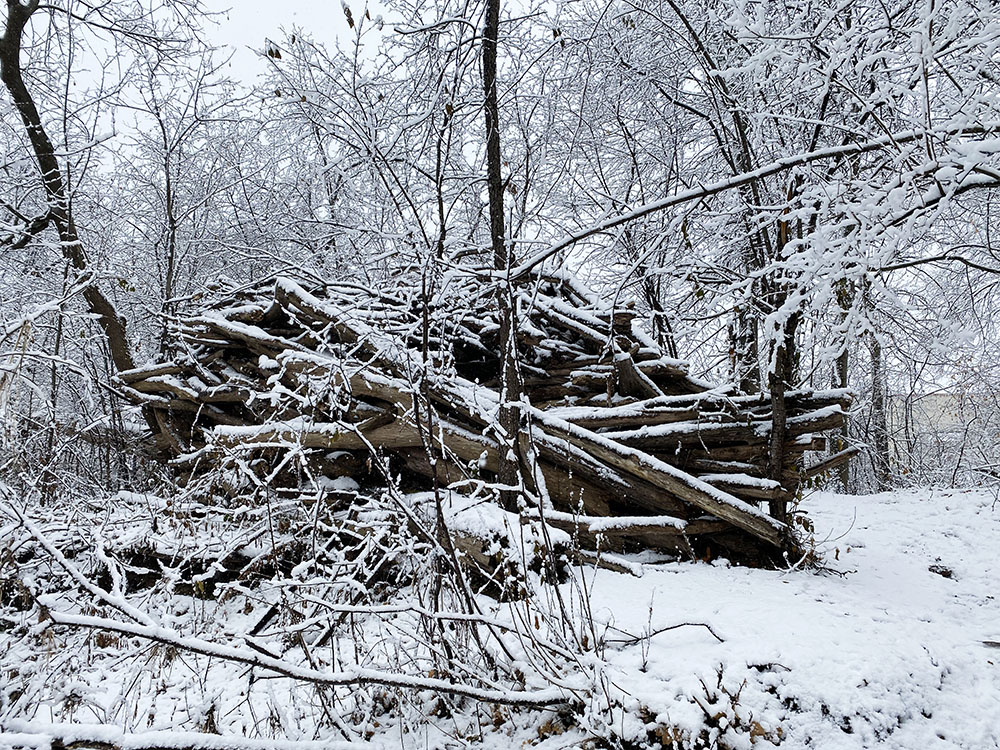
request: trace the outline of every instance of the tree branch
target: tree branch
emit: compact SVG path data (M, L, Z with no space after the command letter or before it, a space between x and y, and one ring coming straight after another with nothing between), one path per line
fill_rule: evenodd
M335 672L327 672L303 667L249 650L214 643L202 639L182 636L169 629L121 622L107 619L60 612L48 609L46 613L53 624L112 632L165 644L190 652L266 670L293 679L329 687L379 685L387 687L414 690L429 690L438 693L465 697L480 701L505 705L540 708L565 704L568 700L563 690L557 688L535 691L488 689L438 679L360 668Z
M757 169L730 177L723 180L694 188L641 205L629 212L609 217L575 233L564 237L510 270L510 278L514 280L523 279L537 266L553 256L579 242L645 216L757 182L762 179L802 166L819 161L863 154L899 144L921 140L931 134L938 136L963 134L979 135L995 131L1000 127L999 122L990 122L974 127L956 127L937 130L912 130L880 137L861 143L854 143L798 154L780 159Z

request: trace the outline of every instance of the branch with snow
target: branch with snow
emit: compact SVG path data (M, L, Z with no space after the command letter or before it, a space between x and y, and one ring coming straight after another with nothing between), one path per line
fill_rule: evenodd
M459 696L485 702L503 705L540 708L564 705L572 698L568 692L555 687L533 691L511 690L500 687L484 688L437 678L393 673L379 670L359 668L335 672L327 672L298 665L254 651L215 643L198 638L183 636L168 628L131 624L103 618L60 612L50 607L51 598L41 596L40 603L47 608L46 614L52 624L97 630L136 637L172 646L185 651L250 666L301 681L331 687L377 685L393 688L432 691L439 694Z

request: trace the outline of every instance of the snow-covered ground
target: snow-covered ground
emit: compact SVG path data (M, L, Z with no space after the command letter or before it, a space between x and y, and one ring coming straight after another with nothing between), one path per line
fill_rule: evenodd
M608 654L614 683L657 714L659 723L695 729L705 721L706 712L689 698L698 696L711 714L729 708L728 723L738 723L743 737L770 738L787 748L965 748L983 750L1000 746L1000 643L1000 506L996 491L924 489L857 497L818 492L803 502L816 526L817 549L829 570L777 572L727 567L726 563L647 566L641 579L607 572L597 573L591 597L596 616L636 636L685 622L709 624L721 643L705 628L695 625L668 630Z
M579 662L586 675L566 669L566 684L596 684L591 707L566 727L544 713L501 712L496 723L478 713L441 719L427 712L420 732L399 733L393 721L373 725L364 740L379 748L555 748L609 747L592 743L582 724L631 748L815 748L831 750L870 748L989 750L1000 746L1000 615L997 555L1000 550L1000 502L997 491L925 489L856 497L818 492L803 503L815 525L819 565L772 571L731 567L723 559L709 563L641 563L641 576L590 569L585 575L587 596L583 600L566 586L566 601L588 604L605 648ZM326 748L308 728L310 691L273 679L249 680L245 666L133 644L140 658L118 658L111 638L99 643L80 631L43 632L44 625L33 625L31 638L9 639L0 631L0 681L32 679L37 700L0 703L0 747L46 747L47 722L75 722L109 724L80 730L81 736L104 737L121 746L262 748L268 746L302 750ZM246 629L252 602L237 598L218 604L178 597L163 618L192 626L190 614L200 612L195 633L221 643ZM297 741L231 742L214 734L193 742L216 715L222 735L256 735L263 720L254 710L277 711L271 736ZM507 605L491 605L502 620ZM9 681L10 702L20 688ZM262 694L250 701L249 685Z

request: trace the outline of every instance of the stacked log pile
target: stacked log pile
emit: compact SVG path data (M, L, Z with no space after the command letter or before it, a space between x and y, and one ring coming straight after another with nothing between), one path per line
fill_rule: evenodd
M446 291L414 299L346 284L307 285L291 278L279 278L229 296L176 324L176 357L119 375L123 387L157 417L163 447L186 472L206 471L218 457L238 450L253 457L269 479L294 491L302 471L279 471L290 449L309 463L309 475L374 482L372 454L388 457L394 473L415 488L480 486L494 478L501 452L496 425L499 406L499 327L489 287L458 279L444 282ZM536 278L518 293L518 343L526 396L519 445L525 461L525 488L534 505L522 511L523 518L541 518L576 535L582 545L704 554L706 547L753 561L789 551L794 542L786 524L768 516L759 506L772 499L792 500L803 475L802 454L826 448L822 432L840 428L849 397L842 391L788 393L784 473L779 477L766 476L771 417L768 394L744 394L692 379L683 362L670 358L642 331L630 309L612 309L571 278ZM849 456L823 462L824 470Z

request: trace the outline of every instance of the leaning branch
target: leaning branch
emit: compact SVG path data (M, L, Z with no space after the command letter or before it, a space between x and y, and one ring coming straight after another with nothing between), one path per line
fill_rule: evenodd
M39 0L23 3L18 0L7 0L6 27L0 42L0 78L19 114L31 145L49 205L45 218L27 229L41 232L51 220L58 231L61 251L66 259L80 272L87 272L90 266L72 216L68 194L54 146L44 127L41 115L23 77L20 58L24 31L32 16L39 7ZM110 300L101 292L95 280L82 290L91 313L95 315L106 336L115 368L120 371L133 369L135 365L127 339L124 322Z
M920 140L930 136L969 135L979 135L1000 129L1000 122L989 122L978 126L912 130L880 137L861 143L855 143L798 154L780 159L757 169L736 175L723 180L694 188L641 205L627 213L607 217L601 221L557 241L511 270L509 275L512 280L522 280L535 268L549 258L579 242L651 214L752 184L762 179L815 162L858 155L901 144Z

